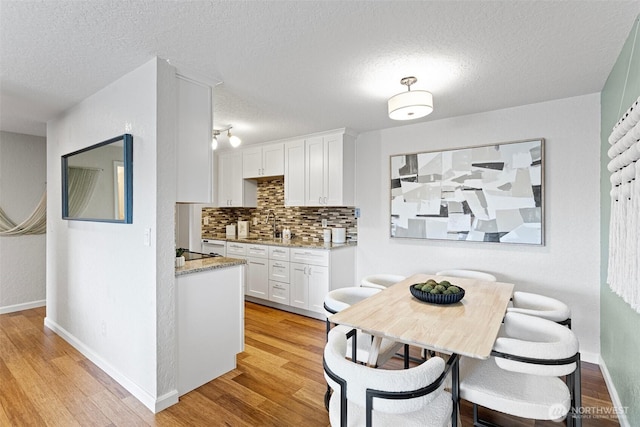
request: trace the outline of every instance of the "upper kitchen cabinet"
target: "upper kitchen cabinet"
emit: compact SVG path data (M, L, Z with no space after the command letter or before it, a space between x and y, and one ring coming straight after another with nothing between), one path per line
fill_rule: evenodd
M279 176L284 174L284 143L273 144L265 145L253 148L247 148L243 150L243 178L257 178L273 176Z
M229 152L218 154L218 207L255 207L257 199L257 182L254 180L244 180L242 171L243 169L243 155L242 151L233 151Z
M203 203L212 203L213 199L213 156L210 145L212 126L212 92L210 86L191 79L180 74L176 74L177 86L177 127L176 150L176 202Z
M355 202L355 137L346 132L315 136L305 140L305 206L353 206Z
M287 142L284 145L284 206L305 206L305 140Z

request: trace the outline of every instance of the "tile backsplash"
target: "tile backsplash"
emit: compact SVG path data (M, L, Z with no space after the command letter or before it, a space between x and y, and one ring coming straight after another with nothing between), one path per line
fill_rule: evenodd
M277 218L278 232L288 226L293 236L304 240L315 241L322 241L322 220L327 219L327 228L342 227L347 228L348 233L354 235L357 231L357 222L353 207L284 207L284 184L283 177L276 177L272 179L260 180L257 187L257 208L202 208L202 238L214 238L224 236L226 232L225 227L240 220L249 221L251 235L263 238L271 238L273 231L273 217L269 218L269 223L265 224L268 213L271 209ZM254 226L254 221L258 222Z

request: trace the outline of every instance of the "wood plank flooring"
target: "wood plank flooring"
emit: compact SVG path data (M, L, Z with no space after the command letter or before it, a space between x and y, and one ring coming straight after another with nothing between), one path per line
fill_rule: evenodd
M122 387L63 340L43 325L45 309L41 308L0 315L0 426L297 426L329 426L328 417L323 405L323 398L326 387L322 371L322 352L325 340L325 326L324 322L246 302L245 335L245 351L239 355L237 369L183 396L179 403L157 414L152 413ZM611 408L611 401L598 366L583 362L582 374L583 406L591 408ZM562 424L550 422L545 423L519 419L482 410L483 417L505 426L557 426ZM618 426L617 419L600 416L583 420L584 427ZM463 402L461 406L462 426L472 426L471 406ZM384 368L402 369L402 360L392 359Z

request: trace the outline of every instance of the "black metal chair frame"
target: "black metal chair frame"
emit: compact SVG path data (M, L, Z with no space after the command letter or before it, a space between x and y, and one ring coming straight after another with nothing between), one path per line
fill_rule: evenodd
M404 354L395 353L395 356L403 358L404 364L404 368L408 370L410 360L421 364L424 360L411 357L409 354L409 345L405 343L404 348ZM352 360L356 362L357 346L357 336L355 335L353 336L352 351ZM330 331L332 323L326 318L326 332L327 338ZM335 315L338 311L336 311L329 307L324 303L324 309L328 312Z
M576 363L576 369L571 374L567 375L566 382L570 392L571 400L571 407L567 416L567 427L582 427L582 420L580 415L582 406L581 397L581 375L580 371L581 361L579 352L569 358L559 359L542 359L525 357L497 351L493 350L490 356L526 363L551 366L554 365L565 365L571 363ZM499 427L497 425L481 419L479 417L477 404L473 403L473 411L474 427L478 426L485 427Z
M453 354L449 358L442 374L433 382L424 387L414 390L398 392L393 392L371 389L366 389L366 427L372 427L373 398L397 400L416 398L429 394L435 391L445 382L447 375L451 372L455 378L451 378L454 389L452 393L453 405L453 411L452 418L453 422L457 424L458 390L457 366L459 359L458 354ZM337 375L328 367L323 357L323 368L327 375L334 381L340 385L340 423L341 427L347 427L347 381ZM326 404L328 408L328 402Z

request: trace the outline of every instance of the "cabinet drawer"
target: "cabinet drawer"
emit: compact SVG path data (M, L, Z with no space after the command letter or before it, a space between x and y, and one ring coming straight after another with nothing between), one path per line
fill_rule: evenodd
M226 253L228 257L233 257L233 255L244 256L248 255L247 254L246 247L244 244L240 243L228 242L227 244Z
M322 266L329 266L329 251L323 250L294 248L296 249L291 249L290 258L290 262L296 262Z
M276 246L270 246L269 249L269 259L280 260L285 261L289 261L289 256L290 252L289 248L285 248Z
M289 283L284 283L273 281L269 281L269 300L275 302L288 305L290 304L289 287Z
M248 257L259 258L268 258L268 252L269 254L268 246L262 245L251 244L247 244L246 246L247 254Z
M290 275L289 262L282 261L276 260L269 260L269 279L275 281L289 283Z

